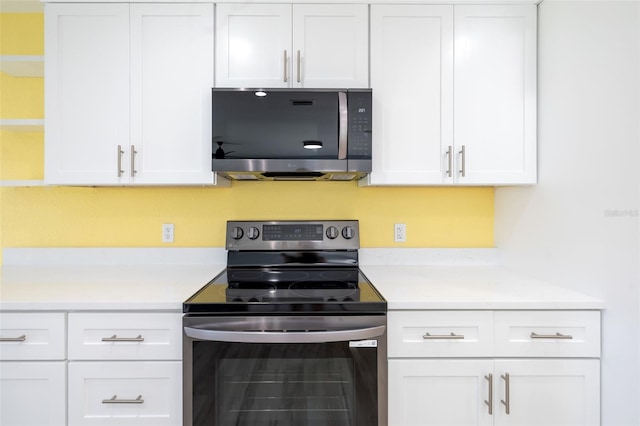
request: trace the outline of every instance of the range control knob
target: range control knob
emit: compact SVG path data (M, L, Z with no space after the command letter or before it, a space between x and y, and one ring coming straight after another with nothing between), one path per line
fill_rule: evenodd
M258 238L260 234L260 233L257 227L250 227L247 232L247 237L252 240L254 240Z
M342 236L346 239L352 239L355 235L355 231L352 226L347 226L342 229Z
M231 237L236 240L238 240L242 238L244 234L244 231L239 227L233 227L231 231Z
M333 239L332 240L338 237L339 233L338 229L334 226L329 226L326 231L326 235L329 239Z

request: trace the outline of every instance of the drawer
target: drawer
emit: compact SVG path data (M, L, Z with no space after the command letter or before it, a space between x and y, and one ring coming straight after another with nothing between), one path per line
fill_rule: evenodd
M182 313L69 313L68 340L69 360L182 360Z
M600 357L600 311L495 311L495 355L500 357Z
M388 357L489 357L493 355L493 312L489 311L389 311L388 316Z
M65 313L1 313L0 318L0 360L64 360L66 356L66 332Z
M68 363L68 426L85 425L149 426L182 425L182 367L179 361L81 361Z

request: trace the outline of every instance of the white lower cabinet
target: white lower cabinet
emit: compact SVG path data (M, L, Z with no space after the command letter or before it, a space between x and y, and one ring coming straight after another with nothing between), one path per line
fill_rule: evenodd
M63 361L30 361L26 362L4 361L0 363L0 425L5 426L64 426L66 422L66 373L67 363Z
M593 311L390 311L388 316L389 370L389 426L474 425L562 426L600 425L600 312Z
M69 426L78 425L125 425L138 426L147 425L151 426L180 425L182 421L182 365L180 361L156 361L144 362L134 361L116 362L107 361L103 362L69 362L69 402L68 406L69 418Z
M552 359L459 360L409 359L390 359L389 364L389 426L456 425L462 426L481 425L536 425L540 426L563 425L599 425L599 397L600 377L599 360L587 359L574 360Z
M182 425L182 336L181 332L182 314L170 312L112 312L102 313L83 312L69 314L68 327L69 372L68 377L68 426L177 426Z
M44 313L23 312L19 313L0 313L0 426L64 426L66 422L66 375L67 363L65 359L65 313Z

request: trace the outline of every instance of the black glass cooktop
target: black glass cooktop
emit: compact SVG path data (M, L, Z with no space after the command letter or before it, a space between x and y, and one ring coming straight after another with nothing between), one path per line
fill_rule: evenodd
M184 303L184 312L194 314L198 313L209 314L237 312L263 314L297 313L308 314L335 312L350 313L386 313L386 302L369 281L358 268L327 268L286 268L228 268L221 273Z

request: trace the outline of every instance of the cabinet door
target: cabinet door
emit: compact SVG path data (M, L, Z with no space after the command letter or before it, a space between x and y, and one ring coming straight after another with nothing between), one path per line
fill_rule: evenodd
M495 402L495 425L544 426L580 426L600 424L600 401L599 394L600 382L599 359L570 359L564 360L548 359L546 360L504 360L496 361L494 378L496 382ZM499 401L507 401L506 374L508 373L509 388L508 397L509 413L506 413L506 405Z
M119 158L126 164L126 152L122 156L117 147L129 147L129 6L125 4L51 4L45 6L45 60L47 65L45 69L45 182L49 184L116 184L129 181L127 176L120 177L118 166Z
M502 184L535 183L536 177L536 5L518 5L514 6L455 6L455 91L454 108L455 122L454 131L457 164L456 171L458 182L466 184Z
M131 147L127 147L134 160L127 165L133 184L213 184L213 175L211 171L211 108L210 95L213 84L213 4L132 4L130 21L131 41Z
M452 182L450 161L452 157L446 154L453 141L453 6L397 6L371 5L371 84L373 91L373 170L368 179L368 184L399 184L406 185L439 184L447 181Z
M390 359L389 364L389 426L420 426L441 425L456 426L493 425L493 419L489 412L490 390L489 375L493 370L493 361L487 360L422 360Z
M322 88L368 88L368 6L364 4L358 5L303 5L295 4L293 8L293 52L292 65L293 87Z
M64 426L66 422L66 362L15 362L5 361L0 363L0 424L4 426Z
M108 362L69 362L68 400L69 426L79 425L144 426L182 425L182 370L180 362L119 362L112 361Z
M292 51L291 36L292 32L291 13L291 5L283 4L217 4L216 9L216 56L215 83L217 87L247 87L251 88L270 87L289 87L291 79L290 68Z

